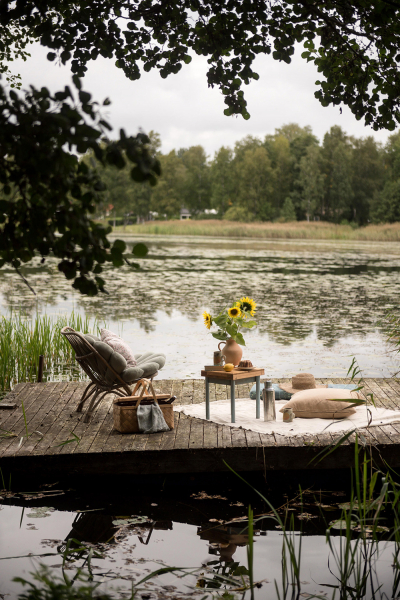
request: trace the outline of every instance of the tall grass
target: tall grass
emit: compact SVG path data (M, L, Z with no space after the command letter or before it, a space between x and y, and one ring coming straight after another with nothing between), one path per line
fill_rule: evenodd
M124 233L141 235L145 234L158 235L203 236L269 239L312 239L362 241L400 241L400 223L373 225L369 225L365 227L353 227L349 225L337 225L326 222L308 222L304 221L285 223L258 222L252 223L245 223L211 219L210 220L164 221L150 222L136 225L120 226L113 228L113 233L118 234Z
M60 332L63 327L69 326L78 331L85 332L99 332L98 323L73 312L69 315L60 315L56 316L38 315L29 318L20 313L0 317L0 393L12 389L18 382L25 382L36 381L40 354L44 356L45 364L44 379L51 378L54 373L62 371L66 365L71 365L74 358L74 353L71 346Z

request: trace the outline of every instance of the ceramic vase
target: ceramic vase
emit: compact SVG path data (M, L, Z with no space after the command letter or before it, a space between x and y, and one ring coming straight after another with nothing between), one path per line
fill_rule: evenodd
M221 350L220 346L224 343L225 345L222 350L222 353L225 357L225 363L231 363L235 366L238 365L242 357L243 352L241 346L230 337L226 342L221 342L217 347Z

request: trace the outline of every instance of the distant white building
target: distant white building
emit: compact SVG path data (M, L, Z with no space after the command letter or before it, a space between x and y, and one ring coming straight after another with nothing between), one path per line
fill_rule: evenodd
M191 218L191 214L189 210L185 208L181 208L180 213L180 220L187 220Z

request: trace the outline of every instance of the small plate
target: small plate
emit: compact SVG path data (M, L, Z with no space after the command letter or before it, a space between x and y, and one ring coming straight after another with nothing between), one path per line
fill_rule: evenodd
M253 366L254 367L236 367L237 370L250 371L255 370L258 368Z

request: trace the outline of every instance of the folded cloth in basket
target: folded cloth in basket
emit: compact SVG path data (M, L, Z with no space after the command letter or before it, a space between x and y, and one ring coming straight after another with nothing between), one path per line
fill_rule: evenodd
M139 431L145 433L153 433L166 431L170 430L165 420L161 410L158 404L144 405L141 403L137 409L137 415Z

